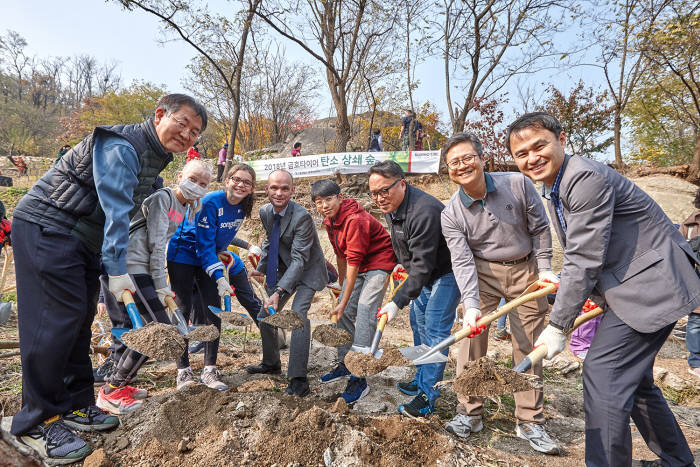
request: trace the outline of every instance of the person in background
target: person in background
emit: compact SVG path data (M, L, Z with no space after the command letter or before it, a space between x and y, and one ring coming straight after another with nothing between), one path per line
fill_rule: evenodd
M301 155L301 151L302 143L300 142L296 142L294 145L292 150L291 151L291 156L294 157L300 157Z
M56 161L54 162L58 162L63 156L65 154L71 149L71 146L67 144L63 145L58 151Z
M228 143L224 143L218 154L217 165L217 176L216 181L220 183L222 178L226 162Z
M198 150L198 142L196 142L193 146L188 149L187 153L186 162L188 162L194 159L201 159L201 155Z
M687 348L689 352L688 361L689 366L688 371L693 375L700 378L700 307L688 315L685 338ZM696 257L700 258L700 187L695 194L694 204L695 210L680 226L680 232L689 243L694 252Z
M375 129L372 134L369 147L369 152L378 152L382 151L382 138L380 129Z

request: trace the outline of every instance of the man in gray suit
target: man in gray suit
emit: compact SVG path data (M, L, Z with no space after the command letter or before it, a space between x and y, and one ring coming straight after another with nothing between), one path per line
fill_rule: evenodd
M565 155L566 136L556 118L546 113L538 112L524 115L511 124L506 133L506 144L521 172L535 181L541 181L554 226L564 250L560 287L550 317L550 322L535 344L547 345L549 360L564 349L567 335L588 296L606 311L586 357L583 372L584 403L586 418L586 464L593 466L629 466L632 462L632 447L629 420L630 416L650 449L661 458L661 465L685 466L693 464L693 457L683 434L658 387L654 384L652 369L655 357L677 320L700 305L700 280L694 270L695 256L687 243L658 205L631 181L605 165L582 157Z
M292 331L288 372L290 382L286 392L291 395L306 396L309 392L307 375L310 341L310 323L307 316L314 294L324 289L328 281L326 263L313 220L308 212L300 205L291 200L294 190L292 174L283 170L276 170L269 175L266 190L270 203L260 208L260 217L267 236L262 246L262 255L256 271L251 271L250 275L258 278L265 276L270 299L264 303L264 316L269 305L280 311L293 294L292 310L302 318L305 324L303 328ZM280 373L279 345L274 330L264 324L260 326L263 349L263 364L246 368L249 373Z

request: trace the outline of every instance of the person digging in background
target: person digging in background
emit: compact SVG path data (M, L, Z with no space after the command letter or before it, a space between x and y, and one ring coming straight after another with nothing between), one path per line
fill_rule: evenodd
M310 322L306 317L315 293L324 289L328 282L326 262L312 217L302 206L290 200L294 192L293 177L288 171L277 170L270 173L265 190L270 202L260 208L260 218L267 236L262 247L262 255L256 270L250 271L250 276L259 280L265 279L269 299L264 303L263 316L267 314L270 305L279 312L293 295L292 310L304 321L304 327L292 331L287 375L290 381L285 393L305 397L310 392L307 375L310 343ZM262 364L248 367L247 371L252 374L279 374L281 370L278 342L275 331L266 324L261 329L263 359Z
M383 306L378 315L387 314L388 323L396 316L397 312L411 302L410 319L415 345L425 344L432 347L450 335L459 299L459 292L450 261L450 254L440 228L440 216L444 206L439 200L407 183L402 168L395 161L382 161L374 164L370 169L369 183L370 193L378 207L385 213L386 222L391 228L391 240L398 262L404 266L409 275L405 284L388 304ZM445 363L419 365L413 381L398 383L398 389L405 394L416 396L409 403L398 406L398 412L410 417L426 417L434 411L435 402L441 391L434 385L443 379ZM447 348L443 353L447 356Z
M129 236L129 223L139 210L157 176L172 160L172 152L184 152L207 126L207 111L190 96L179 94L162 96L157 105L153 117L140 124L99 127L62 157L30 190L19 202L13 213L13 242L17 277L18 317L22 371L22 408L12 419L11 431L16 441L32 449L48 462L70 463L86 457L91 449L87 443L72 433L69 428L85 431L109 429L118 426L119 420L95 406L90 348L91 326L95 313L101 260L109 277L109 289L119 299L125 290L135 291L134 285L126 270L126 253Z
M630 416L650 450L660 457L660 465L690 466L694 459L686 440L660 389L654 383L652 368L656 355L678 320L700 306L700 279L695 270L696 259L687 242L658 205L635 184L608 166L587 158L565 154L566 136L556 118L544 111L522 115L507 128L506 146L523 174L544 184L543 195L547 198L552 221L564 251L561 281L550 316L550 322L534 344L547 346L547 360L564 350L567 334L588 297L606 310L586 356L583 371L586 446L585 453L586 464L592 466L628 466L632 464L632 439L630 429Z
M226 162L228 143L224 143L218 154L217 165L217 182L221 182Z
M688 361L689 366L688 370L690 374L700 378L700 307L688 315L685 338L687 348L689 352ZM694 203L695 211L680 225L680 232L689 243L697 258L700 258L700 187L695 194ZM698 270L700 275L700 268Z
M301 155L301 151L302 143L300 142L296 142L294 145L292 150L291 151L291 156L294 157L300 157Z
M442 149L442 156L447 166L451 180L460 186L442 211L442 231L451 254L452 268L461 293L464 310L463 328L471 327L474 337L460 341L457 362L457 377L461 374L466 363L487 356L489 328L477 330L476 323L479 318L497 309L500 299L512 300L520 296L528 286L539 279L556 283L560 281L551 271L552 245L548 219L544 206L533 183L520 173L486 173L482 145L478 137L471 133L458 133L448 139ZM534 450L550 454L559 454L562 448L548 434L544 426L543 389L533 389L515 393L516 434L529 442ZM546 298L525 303L510 314L513 354L513 361L519 362L532 350L534 342L544 328L548 304ZM482 430L483 397L459 395L458 414L446 426L447 430L462 438ZM542 378L542 366L539 362L529 371Z
M338 319L338 327L353 335L353 345L369 347L377 326L376 311L381 306L386 287L386 278L396 265L396 261L389 234L379 222L352 198L343 198L338 185L333 180L321 180L314 183L311 188L311 197L319 213L324 216L323 223L336 256L339 273L339 281L343 287L339 303L332 312ZM328 383L350 375L346 390L340 395L349 405L366 396L370 390L365 378L352 376L343 363L350 346L338 347L338 366L320 378L322 383Z
M220 332L222 320L209 310L209 306L220 307L222 297L233 293L232 284L235 288L237 299L255 321L262 304L248 282L245 267L241 259L235 254L229 255L227 248L230 243L246 249L255 256L262 254L259 248L235 237L244 219L250 217L254 201L252 195L255 184L255 171L247 164L236 164L231 167L223 189L208 194L202 198L201 209L193 220L182 224L170 241L168 248L168 272L172 289L176 294L176 301L186 320L193 308L202 311L202 315L193 317L194 324L213 324ZM204 367L199 381L212 389L225 390L229 387L221 380L216 368L216 363L220 339L204 343ZM178 362L177 389L182 389L195 384L194 376L190 365L187 348ZM197 286L202 306L196 307L193 303L193 283ZM222 261L234 258L226 276L226 269Z

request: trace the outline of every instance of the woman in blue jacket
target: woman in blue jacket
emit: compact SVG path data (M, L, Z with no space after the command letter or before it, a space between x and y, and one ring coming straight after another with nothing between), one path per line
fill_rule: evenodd
M201 209L194 220L189 219L182 224L170 241L168 248L168 270L171 287L177 296L176 300L187 320L193 307L193 285L197 286L204 316L194 318L195 324L213 324L220 330L222 321L208 309L209 304L220 308L222 297L233 292L232 284L239 303L244 307L255 321L262 304L251 288L243 262L237 255L233 255L234 261L226 278L224 265L219 258L219 254L225 251L230 243L246 249L252 254L260 256L260 248L234 237L244 219L251 216L256 175L251 166L239 163L232 167L224 184L224 189L207 194L201 201ZM217 390L227 390L227 385L221 381L216 370L216 365L219 343L218 339L204 344L204 368L199 381ZM177 390L196 384L189 362L188 351L178 361Z

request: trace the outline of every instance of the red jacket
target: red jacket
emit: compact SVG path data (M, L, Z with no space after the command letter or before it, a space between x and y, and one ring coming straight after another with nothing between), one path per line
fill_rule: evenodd
M342 199L340 208L335 219L325 218L323 222L336 255L345 259L349 265L359 266L360 273L375 269L392 270L397 263L389 234L379 221L361 207L357 201L351 198Z

